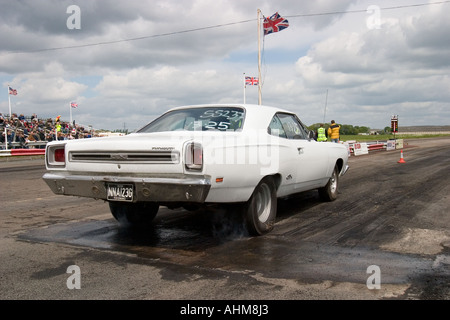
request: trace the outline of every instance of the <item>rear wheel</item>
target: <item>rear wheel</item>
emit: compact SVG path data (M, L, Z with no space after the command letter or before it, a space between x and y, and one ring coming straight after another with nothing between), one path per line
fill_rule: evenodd
M246 229L250 235L255 236L266 234L272 230L275 222L277 207L276 187L273 179L269 177L266 177L258 184L248 202L244 206L244 214Z
M321 199L325 201L333 201L337 199L338 191L339 174L338 167L336 166L333 171L332 175L329 180L325 187L321 188L319 188L319 194Z
M144 225L150 223L155 217L159 209L159 205L157 203L153 202L127 203L125 202L109 202L110 211L115 219L121 223L127 225Z

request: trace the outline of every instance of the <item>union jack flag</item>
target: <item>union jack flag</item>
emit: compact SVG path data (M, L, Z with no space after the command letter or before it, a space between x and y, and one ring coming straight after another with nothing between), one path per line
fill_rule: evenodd
M245 84L248 85L258 85L258 80L259 82L258 78L252 77L250 77L246 76L245 79Z
M75 102L71 102L71 107L73 108L77 108L78 106L79 105Z
M9 94L13 95L17 95L17 90L10 87L9 88Z
M264 29L264 35L269 35L267 34L278 32L285 29L289 26L289 24L288 20L280 16L278 12L274 14L269 18L264 17L263 27Z

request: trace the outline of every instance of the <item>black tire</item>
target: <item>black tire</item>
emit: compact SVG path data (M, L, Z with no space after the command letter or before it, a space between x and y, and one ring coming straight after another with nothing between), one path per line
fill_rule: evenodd
M136 226L149 224L155 217L159 209L159 205L157 203L153 202L127 203L125 202L114 202L110 201L109 204L110 210L113 216L116 220L122 224Z
M332 175L329 180L325 186L326 187L319 188L319 194L320 198L324 201L333 201L337 199L338 192L339 178L339 171L337 166L336 166L333 171Z
M244 219L246 228L250 236L257 236L265 234L269 232L273 229L277 212L277 202L276 187L273 179L269 177L266 177L258 184L249 200L244 206Z

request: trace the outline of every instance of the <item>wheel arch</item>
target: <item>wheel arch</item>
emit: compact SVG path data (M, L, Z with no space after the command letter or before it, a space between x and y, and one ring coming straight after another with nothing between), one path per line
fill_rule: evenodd
M280 186L282 181L282 177L280 173L273 173L275 174L270 174L262 177L258 183L255 187L265 179L269 178L273 180L275 184L276 190L277 192Z
M336 167L338 168L338 172L341 173L344 166L344 160L342 158L338 158L336 161L335 166Z
M272 177L273 177L275 184L277 192L280 186L282 181L282 177L280 173L276 173L278 174L269 175Z
M273 174L269 174L261 177L261 179L254 185L252 193L253 193L259 184L265 179L269 178L273 180L275 184L276 191L278 191L282 181L282 177L280 173L275 173ZM250 196L249 199L251 196L250 194Z

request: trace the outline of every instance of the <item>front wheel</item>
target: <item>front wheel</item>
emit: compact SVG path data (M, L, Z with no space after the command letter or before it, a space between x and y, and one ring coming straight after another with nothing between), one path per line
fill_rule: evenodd
M333 201L337 199L338 191L339 174L338 167L336 166L333 171L332 175L329 180L325 187L319 188L319 194L321 199L325 201Z
M152 202L129 203L123 202L114 202L110 201L109 204L110 210L114 218L121 223L127 225L131 225L135 226L149 224L155 217L159 209L159 204Z
M244 214L246 229L251 236L256 236L266 234L272 230L275 222L277 207L276 187L272 178L266 177L258 184L249 200L244 206Z

